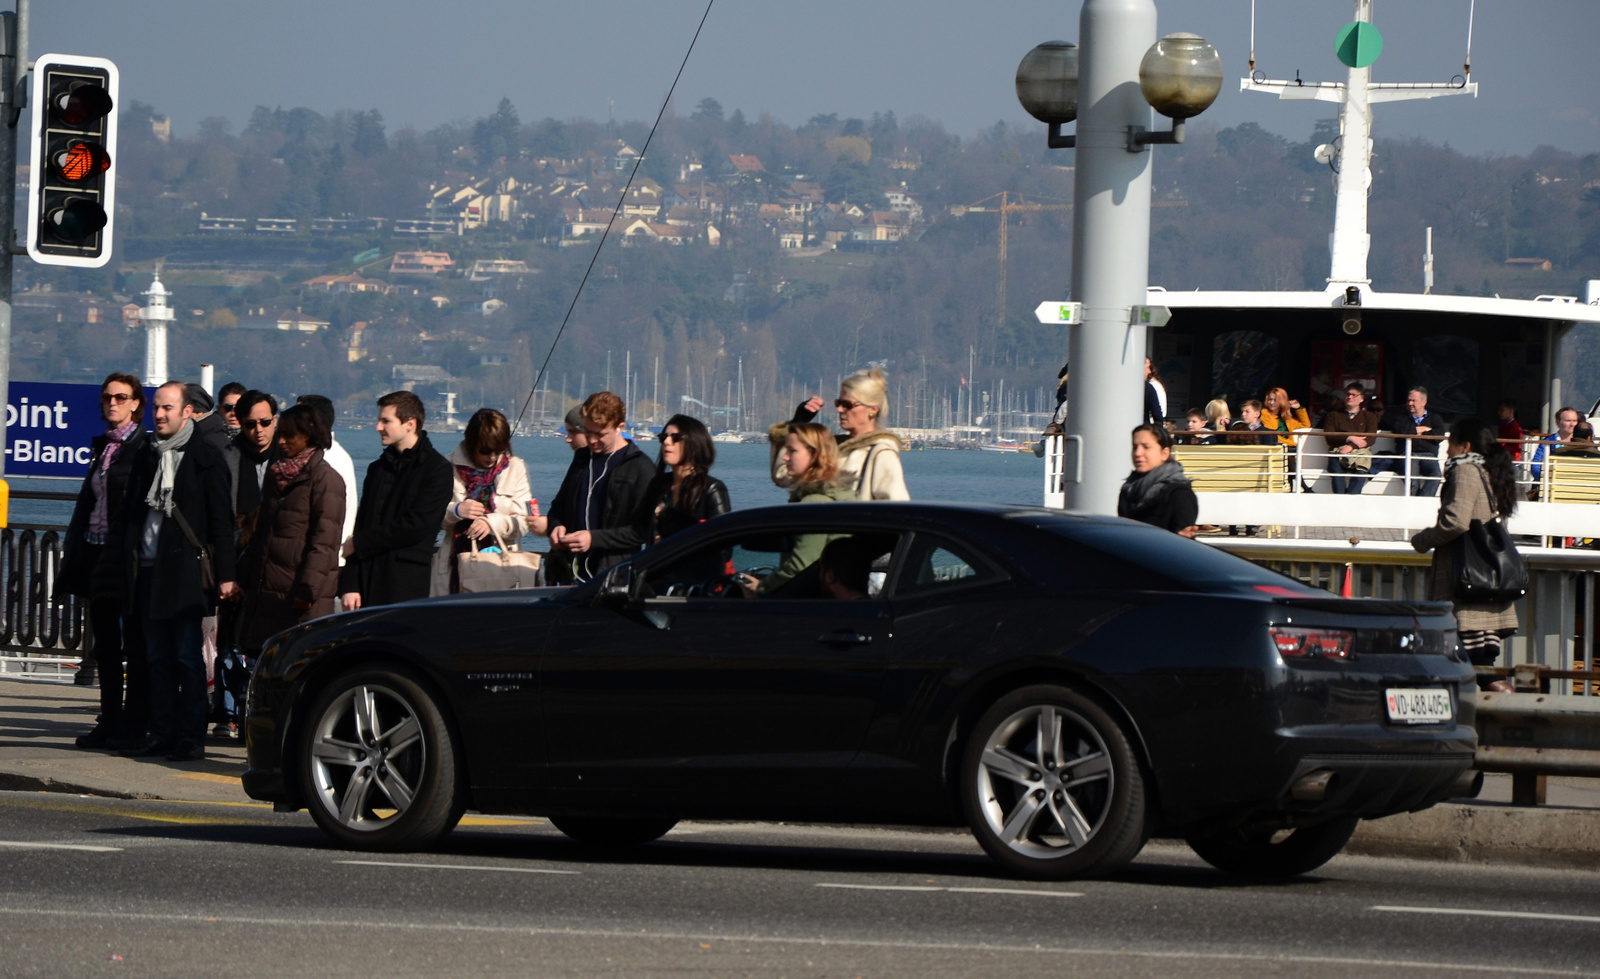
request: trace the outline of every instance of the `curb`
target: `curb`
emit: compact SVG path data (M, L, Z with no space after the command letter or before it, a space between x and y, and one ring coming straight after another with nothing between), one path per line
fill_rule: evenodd
M1349 853L1471 863L1489 863L1600 869L1600 810L1552 807L1529 808L1443 803L1426 810L1363 821L1344 851Z
M148 793L128 792L108 788L61 781L50 777L41 777L0 770L0 791L34 791L97 796L124 799L158 800L162 797Z

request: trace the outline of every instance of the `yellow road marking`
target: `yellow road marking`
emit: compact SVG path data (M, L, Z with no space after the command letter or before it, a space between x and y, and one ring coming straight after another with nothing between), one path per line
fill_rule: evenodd
M191 773L173 773L173 777L211 782L220 784L237 785L242 785L242 779L236 776L230 776L201 772L193 772Z
M525 818L491 817L478 816L463 816L459 822L459 826L507 826L544 825L544 820Z

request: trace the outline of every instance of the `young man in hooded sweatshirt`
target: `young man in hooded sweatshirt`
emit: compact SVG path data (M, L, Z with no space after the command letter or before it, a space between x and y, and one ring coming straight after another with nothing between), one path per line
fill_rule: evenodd
M551 551L565 554L570 560L569 571L575 581L586 581L601 575L649 542L648 524L652 509L647 505L647 490L656 473L656 466L621 431L626 418L624 402L612 392L602 391L590 396L583 404L582 413L586 447L575 451L573 463L551 507L549 517Z

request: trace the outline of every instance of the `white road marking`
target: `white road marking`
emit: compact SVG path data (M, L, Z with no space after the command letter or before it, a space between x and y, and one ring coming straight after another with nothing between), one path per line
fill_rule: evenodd
M91 852L121 852L123 848L110 846L37 842L25 841L0 841L0 847L6 847L20 849L36 849L59 850Z
M449 865L426 863L342 860L333 862L343 865L387 867L444 870L459 870L564 875L578 875L582 872L570 870L481 865Z
M824 888L881 891L936 892L998 894L1051 897L1083 897L1083 893L1011 888L928 886L926 885L879 885L836 883L817 883L815 887Z
M1530 919L1600 924L1600 916L1575 915L1552 913L1508 911L1503 910L1399 906L1373 906L1372 910L1387 912L1443 915L1492 917L1522 919Z
M0 906L0 915L50 918L70 921L101 920L198 925L226 924L251 929L276 928L294 931L310 927L349 931L361 931L547 937L575 940L617 939L683 941L779 946L933 950L1019 955L1070 955L1115 958L1120 960L1242 962L1287 965L1295 964L1401 968L1500 975L1530 975L1564 977L1600 975L1561 968L1524 967L1464 962L1283 954L1173 951L1046 944L1023 947L985 942L926 941L693 932L492 925L311 917L266 917L255 915L218 915L205 912L175 913L91 911L79 907L52 909Z

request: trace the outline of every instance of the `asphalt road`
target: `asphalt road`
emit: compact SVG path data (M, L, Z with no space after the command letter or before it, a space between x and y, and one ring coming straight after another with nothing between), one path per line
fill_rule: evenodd
M1283 884L1230 879L1201 864L1185 847L1156 843L1116 878L1050 885L1001 877L966 835L763 824L688 824L623 860L586 851L540 821L470 817L439 849L424 854L380 855L334 849L304 814L276 814L260 805L127 801L43 793L0 793L0 976L654 976L1036 976L1331 977L1600 974L1600 892L1593 872L1340 857L1313 876Z

